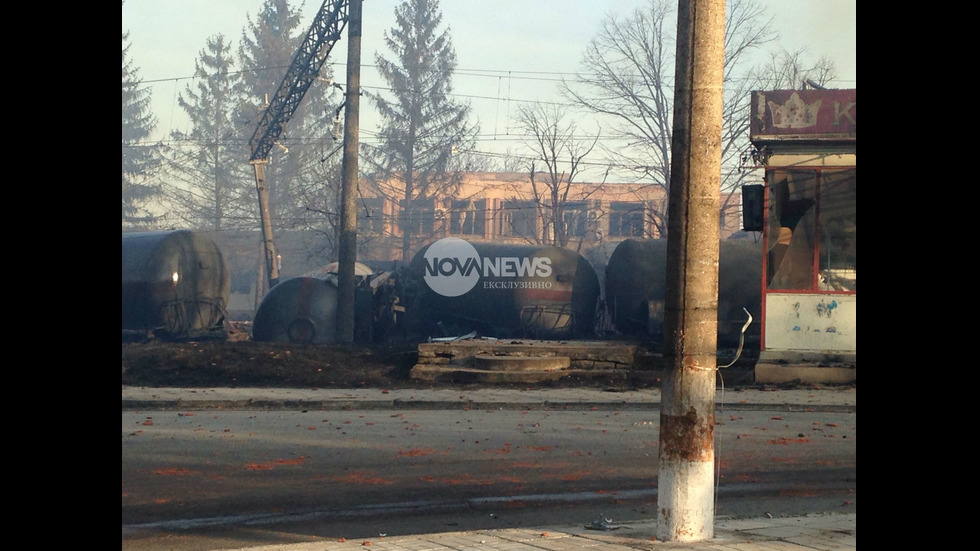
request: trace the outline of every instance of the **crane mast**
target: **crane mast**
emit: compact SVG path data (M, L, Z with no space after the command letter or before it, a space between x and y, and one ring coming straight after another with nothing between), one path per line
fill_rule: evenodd
M324 0L314 20L276 92L269 102L256 129L249 142L251 153L249 162L254 168L259 204L269 288L275 287L279 279L279 266L272 233L272 227L269 210L269 196L265 176L265 169L271 149L276 143L287 123L294 114L310 86L317 77L321 68L348 21L349 0Z

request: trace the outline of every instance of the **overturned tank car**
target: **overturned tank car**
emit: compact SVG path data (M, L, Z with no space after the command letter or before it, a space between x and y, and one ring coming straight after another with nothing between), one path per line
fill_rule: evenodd
M320 269L311 271L299 277L289 278L272 287L262 299L253 320L252 337L254 341L300 344L330 344L338 342L337 319L339 288L337 262ZM354 342L369 342L382 325L375 314L377 307L390 293L390 273L374 274L370 267L360 263L355 263L355 289Z

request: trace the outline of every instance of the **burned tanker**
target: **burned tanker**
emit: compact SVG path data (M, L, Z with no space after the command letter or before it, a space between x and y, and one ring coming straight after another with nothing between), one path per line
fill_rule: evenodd
M409 268L414 294L409 311L413 330L432 337L453 337L476 331L481 336L508 338L563 339L593 336L600 288L596 273L587 260L576 252L552 246L512 245L468 241L458 238L445 238L423 247L414 257Z
M337 319L339 288L338 268L336 261L322 269L309 272L302 276L287 279L272 287L262 300L256 312L253 322L252 336L254 341L302 344L329 344L337 342ZM373 296L378 292L378 284L384 281L382 277L374 275L371 269L363 264L355 263L355 341L364 342L370 339L371 309Z
M607 265L605 282L607 307L618 331L624 335L662 340L663 334L667 249L667 239L651 239L643 240L627 239L619 244L610 257ZM756 321L746 331L746 339L757 341L760 333L758 321L761 317L761 245L746 239L721 241L719 250L718 299L718 346L737 346L742 328L748 318L743 308L749 311Z
M122 233L122 328L124 332L151 332L163 338L199 337L213 334L224 337L223 328L224 315L230 295L230 274L221 251L206 234L189 230L126 232Z

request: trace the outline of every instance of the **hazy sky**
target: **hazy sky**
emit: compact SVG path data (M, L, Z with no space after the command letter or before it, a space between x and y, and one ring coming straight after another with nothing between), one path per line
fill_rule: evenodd
M458 101L470 103L481 124L481 140L476 149L501 152L521 148L509 128L519 100L562 101L557 95L557 81L580 70L581 56L606 14L625 15L647 4L648 0L441 0L442 24L448 26L457 56L457 69L452 81ZM126 0L122 10L122 32L129 32L130 58L152 95L152 108L159 122L153 139L162 139L173 129L188 130L175 96L193 82L194 64L208 37L221 33L236 46L249 19L254 19L264 0ZM836 88L856 88L856 0L758 0L768 9L781 36L779 44L790 52L805 47L814 59L824 55L835 62L841 79L830 84ZM385 84L373 69L375 52L389 59L395 58L382 41L382 34L394 25L394 8L402 0L363 0L362 66L361 86L366 89ZM335 44L328 61L338 82L345 82L347 35ZM361 101L361 139L370 139L378 123L370 101ZM323 0L294 0L292 6L302 6L303 20L297 32L306 33Z

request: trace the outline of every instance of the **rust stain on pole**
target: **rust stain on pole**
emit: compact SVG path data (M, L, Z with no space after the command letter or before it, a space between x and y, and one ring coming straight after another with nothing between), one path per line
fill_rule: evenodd
M687 414L678 416L661 413L660 418L660 434L661 454L665 457L695 462L705 462L713 460L713 440L714 424L713 416L700 415L692 406Z

